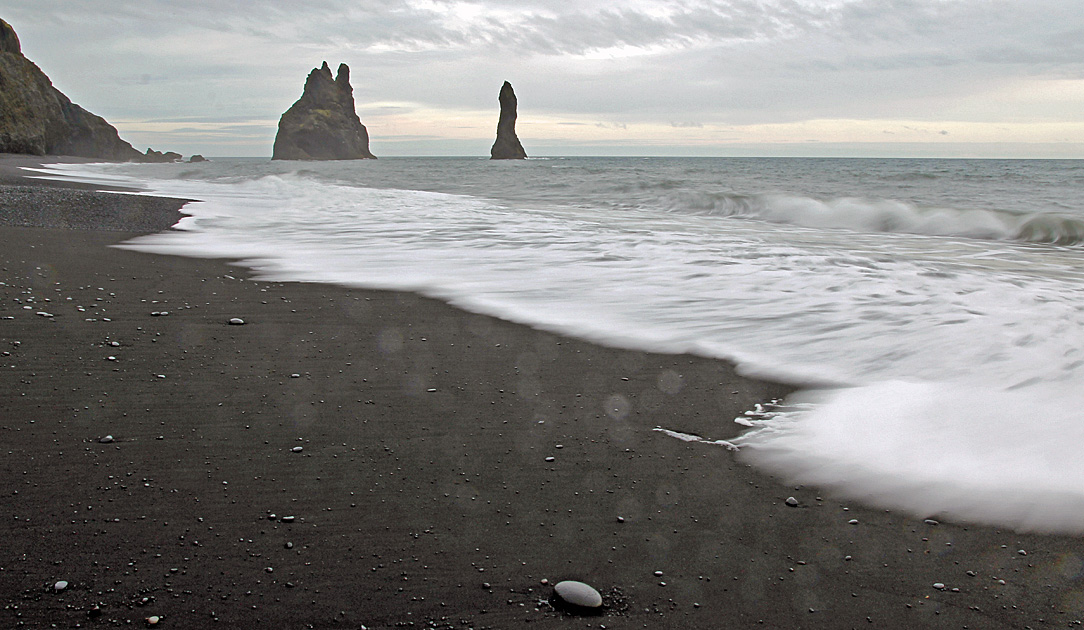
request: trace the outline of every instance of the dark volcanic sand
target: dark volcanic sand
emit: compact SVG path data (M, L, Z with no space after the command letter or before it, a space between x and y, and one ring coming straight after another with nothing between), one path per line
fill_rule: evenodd
M786 387L740 377L724 362L609 349L468 313L411 294L249 280L245 271L222 262L147 255L107 247L132 235L98 230L8 226L0 227L0 318L0 360L0 455L2 535L0 550L0 627L109 627L160 615L159 627L374 628L741 628L990 628L1067 627L1084 615L1084 549L1079 540L942 524L819 498L819 490L785 485L739 462L724 448L680 441L653 430L660 426L719 439L738 434L732 417L789 391ZM570 617L551 608L544 580L583 579L603 592L607 609L601 617ZM82 212L77 199L53 197L39 186L41 200L23 206L21 224L51 225ZM133 223L132 231L160 228L177 217L166 200ZM11 209L0 196L0 224Z

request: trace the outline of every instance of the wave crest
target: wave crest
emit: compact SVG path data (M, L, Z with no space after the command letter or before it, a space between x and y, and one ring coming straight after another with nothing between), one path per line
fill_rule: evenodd
M662 197L661 204L666 211L713 216L745 218L818 229L844 229L862 232L898 233L1068 245L1084 244L1084 217L1051 213L1024 215L1002 210L923 206L896 200L846 197L824 200L801 196L778 194L746 195L721 192L686 192Z

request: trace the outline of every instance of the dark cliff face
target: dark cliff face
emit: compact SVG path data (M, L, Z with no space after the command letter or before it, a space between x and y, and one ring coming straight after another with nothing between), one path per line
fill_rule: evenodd
M64 155L112 160L137 160L142 155L119 137L117 130L100 117L71 102L65 95L53 87L48 77L34 64L22 55L19 39L10 25L0 19L0 152L42 155Z
M527 157L525 152L515 132L515 125L517 117L517 100L511 84L506 81L501 88L499 96L500 110L500 115L498 123L496 140L491 149L491 159L523 159Z
M375 159L368 147L369 140L367 131L357 115L349 77L349 67L341 63L334 79L325 61L320 68L314 69L307 78L302 96L281 116L271 159L320 160Z

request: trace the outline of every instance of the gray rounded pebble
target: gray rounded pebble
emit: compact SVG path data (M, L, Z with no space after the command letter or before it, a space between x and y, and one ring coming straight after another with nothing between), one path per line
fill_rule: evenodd
M58 592L64 590L68 587L69 583L63 580L59 580L53 585L53 589Z
M99 440L100 443L106 444L114 442L114 439L112 435L108 435L101 437Z
M558 583L554 587L554 592L559 600L571 606L587 609L599 609L602 605L602 598L599 592L592 587L584 583L576 581L563 581Z
M787 506L793 507L797 507L799 504L798 500L794 497L792 496L787 498L785 502Z
M245 323L243 319L234 317L236 318L231 318L228 323L231 325L244 325Z

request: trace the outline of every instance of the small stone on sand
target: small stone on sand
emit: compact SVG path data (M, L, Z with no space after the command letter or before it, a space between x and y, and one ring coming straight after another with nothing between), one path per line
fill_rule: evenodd
M560 602L574 608L596 610L602 606L602 598L598 591L584 583L576 581L561 581L554 586L554 594Z
M236 318L231 318L228 323L231 325L244 325L245 323L243 319L234 317Z
M798 500L794 497L792 496L787 498L785 502L787 506L793 507L797 507L799 504Z
M296 446L291 449L292 452L298 453L303 451L303 447L299 446Z
M98 442L105 444L114 442L114 439L112 435L107 435L100 438Z
M58 591L57 592L65 590L68 586L68 582L63 580L59 580L53 585L54 591Z

